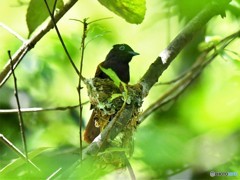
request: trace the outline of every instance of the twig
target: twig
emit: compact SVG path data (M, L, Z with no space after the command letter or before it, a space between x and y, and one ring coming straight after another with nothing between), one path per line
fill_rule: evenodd
M11 62L10 61L12 73L13 74L14 86L15 91L14 92L16 99L18 111L18 116L19 124L22 140L23 146L25 153L26 158L28 161L28 152L27 148L26 137L24 127L23 117L22 116L20 103L18 95L18 91L17 80L13 67L11 53L12 52L8 51L9 58Z
M58 28L56 24L56 21L54 16L51 11L47 2L47 0L44 0L46 6L50 16L55 29L59 39L66 54L68 58L68 59L70 62L76 73L79 74L79 71L73 61L69 53L65 44Z
M130 175L131 179L132 180L136 180L136 177L132 167L127 157L126 156L125 152L124 154L123 157L124 155L126 165Z
M29 51L33 48L36 43L44 37L47 32L51 30L54 26L53 22L50 20L45 27L44 27L37 32L35 36L28 40L16 51L12 57L13 67L14 70L27 53ZM8 62L0 73L0 86L1 88L11 75L11 65L9 60ZM77 1L78 0L70 0L69 2L65 4L63 8L57 13L56 13L54 17L55 23L57 23L66 13Z
M180 80L186 76L186 73L183 73L183 74L172 80L164 82L160 82L154 85L156 86L163 85L167 85L175 83Z
M11 149L20 157L30 164L36 169L39 171L41 170L29 159L27 158L26 157L18 148L5 137L4 136L3 134L0 134L0 140L7 146Z
M49 111L63 111L76 108L80 106L79 105L76 105L72 106L59 107L47 108L38 107L32 108L22 108L20 109L22 113L40 112ZM18 109L0 109L0 114L7 114L14 113L18 113ZM87 101L83 103L81 104L84 105L88 103L90 101Z
M97 35L91 39L87 42L85 44L85 49L89 43L95 39L101 37L105 34L110 32L111 31L106 31L102 33L98 35ZM102 18L91 21L87 23L89 25L98 21L100 21L112 18L113 17L105 17L107 18ZM71 18L70 20L78 21L79 22L84 23L84 21L77 19Z
M10 33L20 40L20 42L21 40L23 44L26 40L27 39L25 39L20 35L9 27L4 24L0 22L0 26L5 29Z
M83 110L82 103L81 91L82 87L81 83L82 81L82 74L83 64L85 48L85 42L87 35L87 26L88 28L87 18L84 18L82 24L83 22L83 31L81 43L81 57L79 67L80 71L79 75L78 88L77 87L79 102L79 110L80 114L79 121L79 137L80 153L80 159L82 162L82 154L83 150L82 139L82 124L83 120L82 115L82 108Z
M45 3L51 18L55 28L56 32L64 50L70 62L74 69L77 73L79 76L79 82L77 90L78 90L79 100L80 115L79 122L79 127L80 145L80 158L82 161L82 107L81 90L81 82L83 77L82 76L82 66L83 62L85 41L87 29L87 25L88 25L86 22L87 19L84 19L83 24L83 33L81 47L82 47L82 51L80 65L80 71L78 70L71 57L66 47L61 35L57 26L54 19L53 13L51 13L51 11L46 0L44 0Z
M59 173L60 170L61 172L62 168L60 168L58 169L47 178L46 180L50 180Z
M107 18L103 18L97 19L87 23L89 25L98 21L104 20L112 18L113 17L105 17ZM72 18L70 20L78 21L79 22L83 23L85 22L78 19ZM86 19L88 19L87 17Z
M53 8L51 13L54 17L54 13L56 9L57 3L58 0L55 0L54 3Z

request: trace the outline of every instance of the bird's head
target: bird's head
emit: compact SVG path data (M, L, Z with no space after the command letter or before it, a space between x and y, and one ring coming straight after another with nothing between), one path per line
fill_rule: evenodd
M135 52L129 45L125 44L117 44L113 46L113 47L108 54L106 60L113 60L117 59L118 61L118 59L124 62L129 63L131 60L133 56L139 55L139 53Z

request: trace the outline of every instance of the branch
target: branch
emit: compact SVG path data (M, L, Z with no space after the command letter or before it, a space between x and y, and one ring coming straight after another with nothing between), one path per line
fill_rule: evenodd
M71 57L69 53L61 35L57 25L56 24L56 20L55 22L54 16L50 9L49 4L48 6L47 0L44 0L46 6L50 16L55 29L60 42L61 42L63 48L67 56L69 61L76 72L78 75L79 73L79 72ZM55 5L53 6L57 6L56 5L57 0L55 0ZM53 12L54 10L56 8L53 8Z
M193 39L197 32L201 30L212 17L219 14L223 12L231 0L221 0L217 1L212 1L196 16L188 23L179 35L169 44L167 48L163 50L157 58L154 63L152 63L147 72L144 74L139 83L143 86L143 97L146 97L148 93L152 86L156 83L163 72L167 69L170 64L174 59L189 42Z
M20 42L21 40L23 44L26 40L20 35L9 27L2 23L0 23L0 26L5 29L10 33L20 40Z
M194 81L200 74L204 68L206 66L202 66L206 63L202 62L206 59L207 54L205 51L204 53L200 55L199 60L200 58L201 63L195 67L195 63L193 66L185 75L184 77L180 76L182 78L181 81L180 81L166 92L156 101L147 108L141 115L139 119L139 124L140 124L151 114L158 109L175 100L185 91L190 84L194 82ZM216 57L217 55L215 54L209 61Z
M172 81L168 82L170 83L174 83L172 82L180 81L179 82L166 92L156 101L147 108L141 115L139 119L139 124L143 122L146 118L156 110L160 108L179 97L187 88L191 83L193 83L196 78L201 74L205 67L215 59L219 54L219 52L221 52L231 43L237 38L240 36L240 30L238 30L238 31L230 35L223 39L217 44L211 47L206 50L199 56L197 60L192 66L189 71ZM213 50L215 50L213 54L209 57L206 56ZM219 48L217 47L220 46Z
M28 52L29 51L35 46L37 42L41 40L45 35L49 31L54 27L52 20L49 20L49 21L46 26L42 28L39 32L35 33L37 34L31 38L24 43L15 53L12 57L13 67L14 70ZM0 73L0 86L1 88L11 75L11 65L9 60L8 62ZM77 1L78 0L70 0L69 2L65 4L63 8L54 16L55 22L56 23L60 20Z
M9 58L10 60L11 70L13 75L14 85L14 92L17 104L18 112L19 127L20 129L21 135L23 146L25 153L26 158L28 161L28 154L26 138L24 126L23 118L20 108L21 110L20 102L18 94L18 91L17 80L13 67L12 59L10 51L8 51Z
M50 111L63 111L76 108L80 106L78 105L75 105L71 106L58 107L44 108L40 107L26 108L22 108L19 110L23 113L39 112ZM0 114L5 114L18 113L18 109L0 109ZM89 102L87 101L85 102L83 102L82 105L85 105Z
M84 155L95 155L101 150L99 149L103 150L107 147L107 143L112 140L121 132L123 128L127 126L128 123L132 116L132 113L134 109L134 107L130 105L126 105L124 109L120 110L112 120L111 120L103 131L95 139L85 150L84 148Z

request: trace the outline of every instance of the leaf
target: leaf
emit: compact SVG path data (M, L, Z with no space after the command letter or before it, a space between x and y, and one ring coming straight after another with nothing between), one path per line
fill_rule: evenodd
M120 86L121 81L115 72L110 68L106 69L100 66L100 69L113 80L115 85L118 87Z
M31 0L28 7L27 12L26 19L29 32L29 36L31 35L33 31L47 19L48 16L49 18L49 13L45 4L44 0ZM63 0L47 0L48 6L49 6L51 11L53 10L53 8L55 1L57 1L56 8L61 9L64 5Z
M206 36L205 39L205 41L200 43L198 47L198 48L201 52L206 50L215 46L220 42L222 38L219 36Z
M9 174L10 173L14 170L21 166L22 165L26 163L26 161L25 160L21 158L16 158L18 159L13 160L7 165L1 169L0 170L0 175L4 176L5 175ZM51 148L43 147L45 148L41 148L31 151L33 152L28 153L30 154L28 155L30 160L42 153Z
M115 99L123 95L119 93L117 94L112 94L110 100L109 101L111 102Z
M146 4L145 0L130 0L132 1L126 0L98 0L100 3L111 11L125 19L128 22L134 24L138 24L142 23L143 20L145 15L146 9Z

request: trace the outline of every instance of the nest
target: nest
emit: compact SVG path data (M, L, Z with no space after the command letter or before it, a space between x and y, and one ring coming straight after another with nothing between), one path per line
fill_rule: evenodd
M132 154L133 150L132 148L133 134L135 130L138 123L139 110L142 104L142 89L140 85L136 85L132 86L128 85L127 84L125 88L122 84L118 87L117 87L112 80L108 79L93 78L91 79L86 79L85 82L87 88L91 106L97 113L96 122L96 126L100 127L101 132L108 123L121 109L125 102L126 108L133 105L133 111L131 117L128 121L127 125L123 129L121 133L115 139L114 146L116 146L124 148L128 148L129 153L127 154Z

